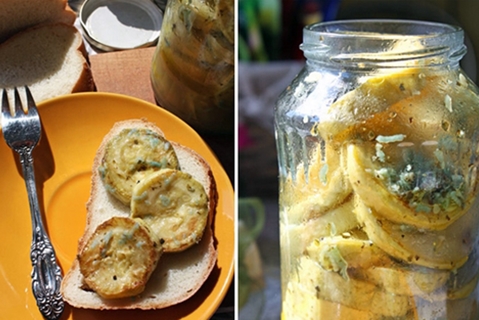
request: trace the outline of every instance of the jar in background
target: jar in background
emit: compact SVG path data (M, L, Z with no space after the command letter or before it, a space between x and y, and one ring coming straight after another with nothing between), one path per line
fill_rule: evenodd
M302 49L307 60L304 68L279 98L275 112L275 124L280 174L280 231L282 286L282 319L318 319L322 320L353 319L478 319L479 281L478 245L479 227L479 207L477 177L479 158L479 90L460 68L459 63L466 51L461 28L442 24L415 21L365 20L361 21L341 21L312 25L304 28Z
M159 41L152 61L151 81L157 103L162 107L177 115L198 131L210 133L233 133L234 124L234 0L173 0L167 2Z

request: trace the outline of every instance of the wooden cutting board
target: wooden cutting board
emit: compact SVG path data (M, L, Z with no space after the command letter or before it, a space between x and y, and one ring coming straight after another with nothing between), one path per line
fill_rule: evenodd
M94 81L99 92L108 92L124 94L142 99L152 103L156 104L150 81L150 77L151 61L156 47L149 47L147 48L135 49L115 52L101 53L89 56Z

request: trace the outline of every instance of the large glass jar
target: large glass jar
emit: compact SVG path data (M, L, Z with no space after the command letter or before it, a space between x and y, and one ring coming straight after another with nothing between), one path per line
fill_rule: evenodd
M155 97L159 105L177 115L199 131L210 133L233 133L234 126L234 0L169 0L166 5L159 41L152 62L151 80Z
M466 50L461 29L443 24L409 21L368 21L341 21L312 25L305 28L302 49L307 60L304 68L279 98L275 113L275 121L280 172L280 228L282 283L282 319L352 320L413 319L479 319L478 258L479 212L477 176L479 160L479 90L461 69L459 63Z

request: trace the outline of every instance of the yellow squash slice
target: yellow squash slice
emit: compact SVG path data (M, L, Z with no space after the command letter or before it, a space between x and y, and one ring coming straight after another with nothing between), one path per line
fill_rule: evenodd
M396 223L408 225L420 228L438 230L444 229L453 223L466 213L471 205L475 198L470 196L462 202L451 200L445 208L441 208L438 204L430 204L423 201L418 203L416 207L412 207L406 200L401 198L385 185L384 179L380 178L382 168L372 162L371 155L369 158L363 148L354 144L350 144L347 149L348 150L347 161L347 168L350 180L354 190L364 203L373 209L384 218ZM440 185L440 188L446 188L447 186Z
M289 223L296 223L319 217L344 203L352 191L351 185L345 174L343 168L345 168L344 148L337 148L327 143L323 150L320 145L312 154L309 166L300 165L297 169L295 180L289 176L281 193L284 203L289 204L291 208L288 214Z
M363 313L369 313L383 316L372 319L382 319L385 317L397 317L394 319L401 319L410 312L413 306L410 297L389 293L383 290L371 283L350 278L346 279L338 273L333 271L326 271L317 261L307 256L303 256L300 260L297 273L293 275L287 285L284 299L285 303L283 312L287 315L293 315L291 319L295 319L295 315L303 314L305 316L297 319L315 319L315 315L320 311L322 307L321 300L325 300L345 306L349 308L359 310Z
M138 129L124 129L109 141L105 148L105 153L99 168L100 175L105 186L109 192L126 205L130 205L132 191L134 186L143 179L146 175L164 168L179 169L178 159L175 152L171 144L163 137L148 129Z
M207 224L209 211L208 198L203 186L188 173L172 169L163 169L147 176L134 187L131 204L131 216L143 219L159 237L165 252L173 252L182 251L200 241Z
M124 217L113 217L98 226L78 256L81 272L88 287L102 297L109 299L136 296L143 291L162 254L162 249L158 239L142 221Z
M450 227L459 232L456 236L453 232L452 239L448 229L439 231L421 230L408 226L395 225L386 220L377 218L376 211L370 208L364 203L360 197L357 197L356 210L358 221L364 225L364 230L375 244L390 255L407 263L426 267L450 270L461 267L467 260L469 254L472 249L472 243L463 243L465 236L469 237L466 230L464 234L454 226Z
M281 242L287 245L290 251L290 257L297 257L305 252L306 247L310 245L314 240L324 237L339 235L359 227L359 224L354 213L354 204L353 197L350 197L345 203L333 209L317 218L314 218L307 221L296 224L291 223L285 224L281 223ZM296 210L299 208L294 206L291 210ZM285 215L289 216L291 212L287 211Z
M315 260L326 270L338 272L345 276L354 278L374 284L388 292L400 295L419 295L423 297L430 298L430 294L435 291L442 289L446 292L446 285L451 273L446 271L427 268L410 266L399 263L376 245L373 241L369 240L354 238L344 238L344 236L337 236L335 237L326 237L320 240L313 242L307 249L308 255Z
M329 107L325 113L320 116L321 122L317 125L316 129L326 141L334 141L343 142L351 139L356 134L369 134L365 131L357 130L356 127L374 119L375 115L385 113L393 120L395 114L387 112L389 108L400 101L420 95L422 90L432 81L430 77L426 77L420 69L412 69L404 71L389 73L384 75L380 75L370 78L353 90L345 94ZM392 121L386 121L385 124L389 124Z

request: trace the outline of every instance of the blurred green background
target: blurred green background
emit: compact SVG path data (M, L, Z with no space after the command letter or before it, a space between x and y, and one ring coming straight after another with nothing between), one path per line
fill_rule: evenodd
M479 11L479 0L238 0L238 39L239 61L247 61L262 62L280 60L303 60L302 52L298 49L302 39L302 30L305 25L317 22L344 19L381 18L391 18L433 21L459 25L464 29L468 48L468 52L461 65L468 75L476 82L479 71L479 54L475 54L479 49L479 29L477 25L477 15Z

